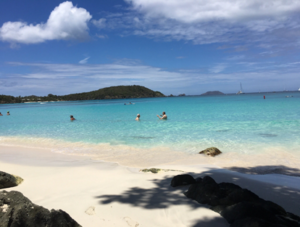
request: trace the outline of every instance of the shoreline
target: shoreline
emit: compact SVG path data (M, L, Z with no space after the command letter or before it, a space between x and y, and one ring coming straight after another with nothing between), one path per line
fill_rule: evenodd
M51 150L51 152L69 156L88 157L96 161L109 162L116 163L122 166L138 168L150 168L161 165L183 165L187 166L196 165L207 165L247 174L280 174L292 176L300 176L300 170L298 167L300 162L300 158L292 152L281 147L270 147L255 154L240 153L224 151L221 155L214 157L208 157L197 152L185 152L178 150L174 150L170 147L160 146L146 148L127 145L112 145L108 143L102 143L96 144L80 142L70 142L56 139L27 137L2 137L0 139L0 147L14 147L20 149L26 148Z
M1 171L17 175L23 178L24 182L16 187L3 189L7 191L20 191L33 202L48 209L62 209L83 226L166 226L197 226L196 223L200 223L204 226L230 226L219 214L212 211L205 206L197 203L186 198L183 193L189 187L170 188L171 177L184 173L175 171L163 172L156 174L139 172L140 168L123 166L117 163L93 160L88 156L66 155L52 152L49 148L42 149L0 146L0 161ZM211 165L187 165L174 163L150 166L165 169L181 170L195 177L211 176L218 182L229 182L234 183L250 190L262 198L277 203L289 212L300 215L300 178L276 174L258 175L251 175L231 171ZM95 214L91 215L84 212L91 207L95 207Z

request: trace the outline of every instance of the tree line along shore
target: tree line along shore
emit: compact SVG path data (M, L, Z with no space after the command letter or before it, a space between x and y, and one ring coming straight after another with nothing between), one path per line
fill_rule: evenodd
M31 102L58 101L69 101L84 100L115 99L134 98L138 98L161 97L165 97L165 95L158 91L154 91L145 87L137 85L133 85L131 86L116 86L104 88L95 91L79 93L72 94L66 95L58 95L48 94L48 96L37 96L33 95L29 96L20 96L16 97L7 95L0 95L0 104L19 103Z

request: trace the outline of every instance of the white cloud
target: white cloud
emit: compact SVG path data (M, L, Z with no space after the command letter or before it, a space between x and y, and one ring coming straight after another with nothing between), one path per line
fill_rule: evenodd
M300 45L299 37L300 31L300 18L299 14L300 10L300 0L271 0L267 1L255 0L216 0L212 1L202 0L167 0L163 1L159 0L125 0L130 6L131 11L117 14L110 14L106 15L105 28L110 29L114 29L121 28L125 29L124 35L132 34L142 36L158 39L171 40L185 40L190 41L196 44L203 44L229 42L249 43L262 46L268 43L271 47L275 46L283 48L282 43L286 46Z
M245 58L245 56L243 55L236 55L234 56L225 58L227 59L225 60L234 61L240 60Z
M107 37L109 36L105 35L98 34L95 36L101 39L104 39L109 38Z
M219 63L221 64L218 64L210 69L210 72L215 73L219 73L223 71L227 68L227 64L223 63Z
M92 20L92 22L96 27L101 28L105 28L106 26L106 19L105 18L101 18L98 20Z
M240 0L236 1L230 0L216 0L212 1L202 0L167 0L163 1L159 0L124 0L131 4L133 9L142 13L149 17L162 17L186 23L194 23L218 20L238 21L282 16L299 11L300 9L300 2L297 0L270 0L266 1L256 0Z
M0 38L4 41L15 43L23 43L27 44L38 43L44 42L48 40L71 40L69 39L82 40L88 38L88 27L87 23L92 17L89 12L82 8L78 8L72 4L72 2L67 1L62 3L53 10L50 15L46 23L42 23L34 25L23 22L8 22L4 23L0 29Z
M79 64L86 64L88 60L90 57L87 57L79 61Z
M205 70L201 69L170 71L160 68L135 63L135 64L130 63L128 58L123 61L121 61L110 64L58 64L30 63L12 62L7 65L12 67L11 71L19 71L18 66L27 69L22 71L30 73L17 74L11 73L1 73L0 89L3 94L24 95L45 95L49 93L58 94L65 94L96 90L104 87L120 85L142 85L154 90L158 90L166 94L178 94L178 92L189 94L200 94L210 90L219 90L223 92L237 92L239 88L239 83L242 82L245 91L257 91L259 85L261 90L278 90L282 89L282 82L286 83L288 89L296 89L295 85L300 84L299 71L299 62L289 62L279 65L275 62L263 63L251 63L244 62L238 71L230 72L225 72L225 67L232 66L221 63L210 69ZM235 63L235 68L239 65ZM129 62L129 64L124 63Z

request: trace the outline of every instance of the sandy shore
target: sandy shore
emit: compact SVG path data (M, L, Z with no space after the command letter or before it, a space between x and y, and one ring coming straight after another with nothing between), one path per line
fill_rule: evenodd
M21 192L34 203L49 209L61 209L67 212L80 224L85 227L92 226L170 226L189 226L193 227L200 226L230 226L219 214L212 211L205 206L186 198L183 193L188 187L173 188L169 186L173 175L183 174L179 171L172 171L156 174L139 172L140 168L122 166L116 163L103 162L90 159L90 157L56 154L47 149L26 148L16 147L0 146L0 170L6 172L17 175L23 178L24 182L17 187L4 189L8 191L16 190ZM207 175L211 176L218 182L232 182L252 191L262 198L279 204L288 211L300 216L300 177L276 174L260 175L250 175L222 169L212 165L189 165L176 163L172 164L160 164L156 166L143 166L146 167L157 167L167 169L180 170L190 174L195 177Z

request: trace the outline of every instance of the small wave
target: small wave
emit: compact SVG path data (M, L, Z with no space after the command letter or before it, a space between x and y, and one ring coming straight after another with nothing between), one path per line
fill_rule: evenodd
M156 137L154 137L140 136L131 136L132 138L143 139L152 139Z
M259 135L263 137L269 138L273 137L277 137L279 135L268 133L260 133Z
M221 130L216 130L216 132L227 132L231 130L228 129L225 129Z

